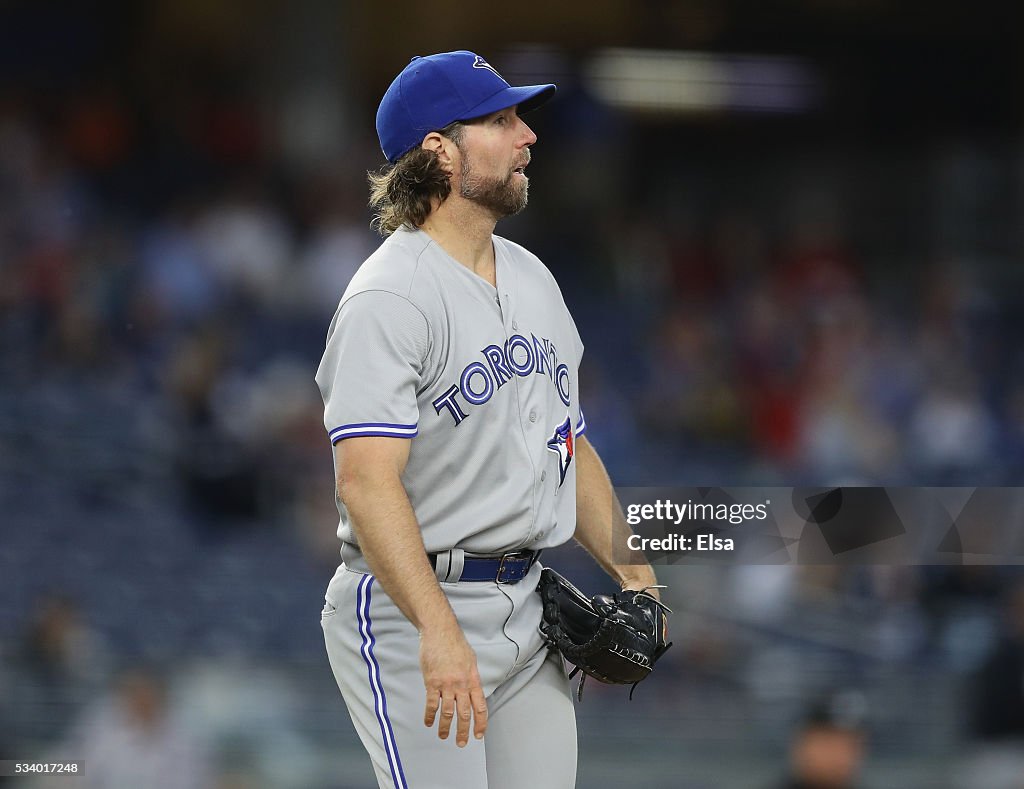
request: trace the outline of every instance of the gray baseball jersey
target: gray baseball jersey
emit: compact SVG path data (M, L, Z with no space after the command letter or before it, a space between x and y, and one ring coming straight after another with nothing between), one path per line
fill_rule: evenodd
M338 307L316 378L325 402L325 424L332 443L356 436L392 436L412 439L403 481L419 523L427 551L439 554L438 579L475 654L490 713L486 737L459 750L423 725L423 681L418 660L419 636L363 562L345 506L338 501L343 562L327 590L322 622L332 669L381 787L459 789L512 789L521 785L523 762L546 765L539 778L533 770L529 781L538 789L564 789L575 784L577 729L562 659L547 651L539 631L538 563L520 583L459 582L464 554L497 555L520 549L538 549L566 542L575 530L576 489L573 443L586 427L579 405L578 370L584 347L552 275L533 254L495 235L496 288L453 259L424 232L401 229L390 236L356 273Z
M413 439L403 481L419 522L428 553L457 548L476 554L497 554L523 548L539 549L565 543L575 530L575 468L572 462L574 439L586 430L578 395L578 369L584 347L554 278L540 260L520 246L494 235L497 289L453 259L423 231L397 230L363 265L350 282L329 330L327 347L316 376L325 404L325 424L332 442L355 436L395 436ZM344 543L357 544L342 502L338 535Z

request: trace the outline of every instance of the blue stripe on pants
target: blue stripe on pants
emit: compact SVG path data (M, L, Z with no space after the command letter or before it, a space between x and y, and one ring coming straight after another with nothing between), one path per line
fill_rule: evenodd
M357 596L357 613L362 640L361 652L367 666L369 683L374 696L376 716L380 727L383 744L396 789L408 789L404 773L387 710L387 701L380 678L380 669L373 651L375 640L371 630L370 606L371 590L374 579L372 575L365 575L359 584Z

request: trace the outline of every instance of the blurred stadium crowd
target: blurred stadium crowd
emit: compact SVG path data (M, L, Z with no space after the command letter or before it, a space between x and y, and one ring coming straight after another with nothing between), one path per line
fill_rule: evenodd
M0 557L0 757L60 755L122 770L103 786L364 786L369 776L323 657L316 614L337 555L330 457L314 375L332 312L352 273L378 241L368 228L364 171L382 164L365 107L347 106L341 122L324 106L322 124L341 123L343 155L327 144L322 161L289 154L285 124L215 80L155 98L110 74L66 86L58 98L10 89L0 96L0 501L5 548ZM538 117L531 208L498 229L539 254L557 274L587 347L582 393L590 433L618 484L1016 485L1024 465L1024 332L1019 261L984 234L1012 238L1024 201L1017 153L968 141L871 151L863 146L784 144L777 128L680 130L623 121L570 79L548 117ZM666 568L679 634L665 670L629 709L610 689L590 690L581 710L581 786L683 786L763 787L784 770L786 734L811 698L838 686L859 688L868 702L868 786L913 787L1018 787L1024 731L1024 609L1013 568ZM922 177L943 194L918 218L902 202ZM578 553L567 549L559 559L596 588L601 579ZM1017 196L987 217L991 185ZM607 720L620 720L630 735L608 731Z

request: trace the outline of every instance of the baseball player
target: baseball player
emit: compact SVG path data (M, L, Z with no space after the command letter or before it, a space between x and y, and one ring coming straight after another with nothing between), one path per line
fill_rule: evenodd
M331 667L381 787L456 789L565 789L576 784L576 726L567 677L560 657L544 646L538 585L540 551L575 537L623 588L642 589L656 583L651 566L613 564L613 493L603 465L586 438L577 380L583 345L554 278L540 260L521 247L492 233L498 220L526 207L533 132L522 118L554 95L555 85L512 87L479 54L461 51L414 58L385 91L375 121L387 166L369 178L377 225L387 239L360 267L340 301L316 377L325 405L325 423L334 451L342 562L328 587L322 621Z

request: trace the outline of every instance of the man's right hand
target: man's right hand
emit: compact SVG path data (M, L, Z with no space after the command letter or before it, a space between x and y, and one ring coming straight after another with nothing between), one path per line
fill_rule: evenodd
M434 629L422 631L420 635L420 662L426 691L425 726L432 727L439 711L438 735L441 740L448 737L453 718L457 717L456 743L460 747L467 746L471 719L475 738L483 738L487 725L488 714L486 700L479 675L475 653L467 641L461 629L456 625L451 629Z

